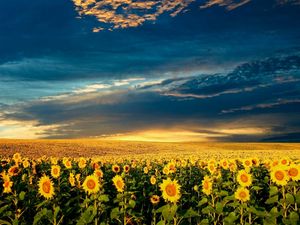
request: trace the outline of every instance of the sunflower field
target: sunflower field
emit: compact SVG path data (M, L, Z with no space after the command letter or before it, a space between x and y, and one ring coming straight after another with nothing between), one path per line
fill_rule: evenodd
M152 225L183 224L263 224L267 225L278 224L288 224L295 225L300 224L299 216L300 210L300 161L296 159L282 158L276 160L252 158L242 159L223 159L219 160L211 159L204 160L196 157L168 159L161 157L151 159L144 157L129 160L125 158L64 158L44 157L36 159L24 158L17 152L11 157L7 158L1 157L0 174L0 224L52 224L56 225L61 224L124 224L147 224Z

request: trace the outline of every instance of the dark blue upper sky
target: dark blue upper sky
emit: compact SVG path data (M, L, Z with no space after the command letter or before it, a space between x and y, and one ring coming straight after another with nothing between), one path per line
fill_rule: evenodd
M147 1L123 0L119 1L69 0L36 0L30 1L18 0L0 2L0 137L35 138L47 137L63 138L111 136L124 137L134 136L155 139L155 133L177 134L186 140L299 140L300 126L299 114L300 32L300 0L189 0Z

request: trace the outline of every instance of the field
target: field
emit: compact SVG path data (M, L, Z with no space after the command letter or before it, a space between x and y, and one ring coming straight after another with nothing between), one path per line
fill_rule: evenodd
M98 224L102 225L115 224L187 225L197 224L207 225L230 224L263 224L267 225L280 224L296 225L300 223L299 215L300 199L300 144L222 143L157 143L96 140L0 140L0 224L79 224Z
M11 155L18 152L27 157L34 158L40 157L44 155L48 156L63 157L81 157L114 156L128 156L129 158L150 155L154 157L161 155L173 157L175 155L188 157L192 155L201 157L202 158L213 158L218 159L232 157L239 157L243 158L256 156L266 158L274 158L283 156L300 158L300 144L288 143L204 143L194 143L190 142L184 143L143 142L113 141L109 141L102 139L52 140L12 140L0 139L0 155L4 156Z

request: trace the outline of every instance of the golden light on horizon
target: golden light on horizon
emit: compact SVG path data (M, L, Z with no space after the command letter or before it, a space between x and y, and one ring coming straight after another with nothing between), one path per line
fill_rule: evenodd
M213 138L226 136L227 135L220 134L216 134L202 133L190 131L180 130L145 130L147 131L134 132L125 134L121 134L108 137L106 137L106 139L111 140L134 141L138 141L157 142L179 142L208 141L213 141Z

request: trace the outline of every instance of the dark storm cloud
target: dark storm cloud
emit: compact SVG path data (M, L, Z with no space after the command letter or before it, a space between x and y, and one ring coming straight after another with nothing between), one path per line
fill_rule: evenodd
M54 130L48 129L45 134L49 137L55 138L60 137L79 137L108 135L157 128L185 127L193 131L198 130L200 126L211 133L216 133L214 128L231 126L232 127L254 127L268 130L267 133L254 135L240 134L227 134L226 138L221 138L217 140L259 140L280 133L278 127L287 126L285 133L295 132L299 130L299 124L292 122L299 120L300 106L300 72L300 58L294 56L281 59L270 59L243 65L230 73L212 76L204 82L205 77L193 77L183 81L183 84L173 84L183 79L166 80L160 84L164 88L156 89L139 89L117 90L109 92L90 93L79 95L71 93L66 97L49 100L41 100L27 103L7 110L11 112L4 115L4 119L23 121L37 120L39 126L52 125L60 125L62 129ZM222 83L229 91L236 83L237 79L256 82L245 82L242 91L220 94L215 87L215 92L211 92L210 86L214 87L216 83ZM208 94L215 95L199 98L195 97L169 96L168 93L176 90L179 94L185 86L184 92L188 94L188 87L191 93L204 96ZM252 70L259 70L254 77L249 75ZM279 70L279 60L282 64ZM267 81L269 85L262 85ZM253 85L261 85L253 88ZM276 74L276 70L281 72Z

